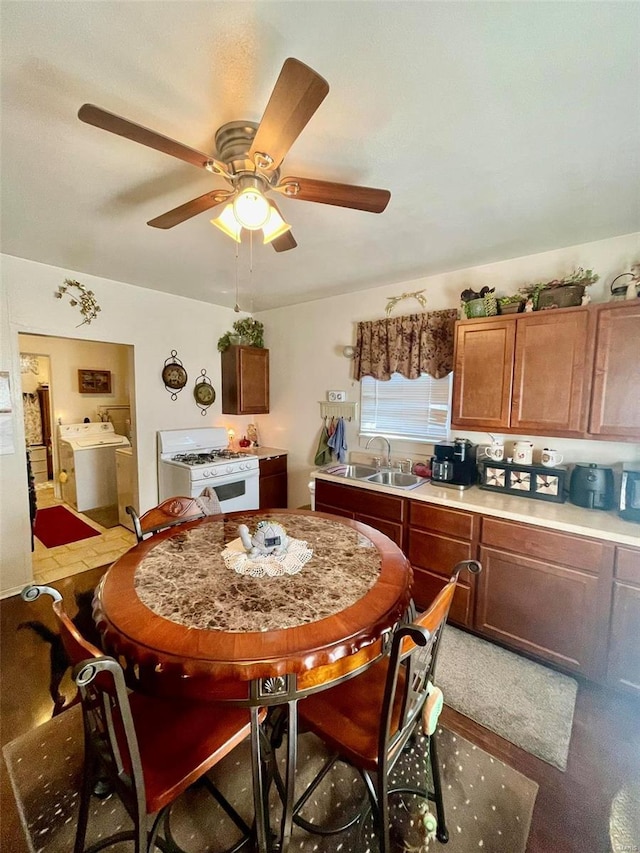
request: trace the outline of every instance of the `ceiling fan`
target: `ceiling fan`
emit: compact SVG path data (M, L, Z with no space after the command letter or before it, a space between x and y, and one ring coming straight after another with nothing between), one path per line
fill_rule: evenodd
M275 192L290 198L379 213L385 209L390 199L390 191L301 177L280 177L280 169L285 156L328 93L329 87L325 79L296 58L287 58L284 63L260 123L245 121L229 122L218 129L215 135L215 158L91 104L83 104L77 115L82 121L165 153L224 178L231 187L212 190L149 221L149 226L168 229L196 215L226 203L222 213L211 222L240 243L242 229L255 230L262 229L265 243L270 242L278 253L295 248L297 243L274 201L266 193Z

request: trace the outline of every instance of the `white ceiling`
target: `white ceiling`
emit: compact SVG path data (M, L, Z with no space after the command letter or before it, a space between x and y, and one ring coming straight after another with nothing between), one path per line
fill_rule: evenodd
M292 226L299 248L280 254L255 242L251 274L248 245L242 244L237 270L242 309L261 310L605 238L640 230L639 160L640 156L640 3L636 2L338 2L213 2L209 0L92 2L2 2L2 252L53 265L232 307L236 280L235 243L212 226L207 212L166 231L146 226L148 220L225 183L220 178L156 151L78 121L77 108L88 101L200 150L213 153L214 130L231 119L259 121L285 57L294 56L318 71L330 84L329 94L286 157L282 173L390 189L391 203L380 215L277 197L281 209Z

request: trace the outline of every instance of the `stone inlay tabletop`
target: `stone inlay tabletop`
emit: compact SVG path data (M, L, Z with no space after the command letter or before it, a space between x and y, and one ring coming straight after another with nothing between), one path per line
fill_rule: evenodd
M298 574L291 576L254 578L238 574L225 566L221 553L227 544L238 537L238 524L245 522L252 533L257 519L235 515L233 522L213 519L190 530L177 532L171 538L160 540L144 557L136 570L135 587L140 600L155 614L189 628L237 632L266 631L285 629L317 621L340 612L356 603L374 586L380 574L381 560L379 552L369 539L346 525L326 519L300 515L279 515L277 511L267 516L285 526L288 536L307 541L314 555Z

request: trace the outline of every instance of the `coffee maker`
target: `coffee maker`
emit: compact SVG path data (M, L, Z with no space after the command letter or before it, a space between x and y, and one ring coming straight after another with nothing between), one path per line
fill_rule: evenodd
M476 462L477 446L466 439L456 438L452 444L443 444L435 445L434 450L435 454L431 459L431 466L432 470L431 479L434 484L453 487L461 490L468 488L477 482L477 467Z

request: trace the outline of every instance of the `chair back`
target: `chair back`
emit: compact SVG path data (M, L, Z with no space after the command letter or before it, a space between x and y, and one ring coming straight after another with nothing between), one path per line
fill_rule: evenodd
M65 611L60 593L54 588L41 585L29 585L21 592L24 601L34 601L45 593L53 598L52 608L58 622L61 639L74 670L73 675L80 694L85 734L85 749L97 757L111 779L123 803L130 813L145 814L145 790L138 744L122 667L115 659L106 656L82 636Z
M90 748L114 785L121 800L133 818L146 815L146 796L141 757L127 689L122 668L114 658L102 655L79 662L74 668L73 676L80 693L85 734L85 746Z
M126 511L132 518L137 541L141 542L146 537L173 526L202 518L211 515L221 514L222 510L215 491L208 486L198 497L193 498L181 496L176 496L165 500L139 517L133 506L127 506Z
M90 657L97 657L102 656L103 652L83 637L64 609L61 593L54 588L44 585L30 584L22 590L21 597L26 601L31 602L36 600L43 594L49 594L53 600L52 609L57 621L61 640L70 662L72 666Z
M433 676L443 628L446 622L460 571L465 568L475 574L481 571L481 564L473 559L456 564L449 581L426 611L416 617L411 624L398 624L393 633L388 663L379 734L378 759L381 773L387 773L392 766L413 733L422 712Z

